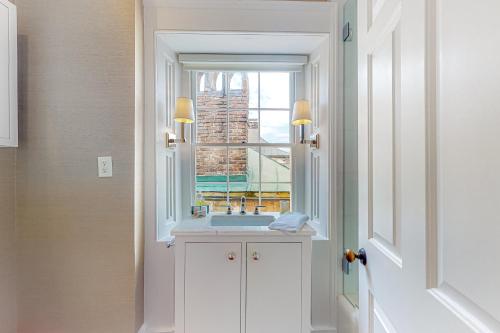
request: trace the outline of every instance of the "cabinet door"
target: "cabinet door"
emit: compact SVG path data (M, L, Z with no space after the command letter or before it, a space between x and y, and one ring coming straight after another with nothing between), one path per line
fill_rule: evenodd
M241 270L242 256L241 243L186 243L185 264L185 333L237 333L241 331Z
M17 146L17 34L16 7L8 1L4 0L0 0L0 146Z
M301 298L302 292L301 274L302 258L301 243L247 243L247 278L246 333L300 333L302 324L302 302Z

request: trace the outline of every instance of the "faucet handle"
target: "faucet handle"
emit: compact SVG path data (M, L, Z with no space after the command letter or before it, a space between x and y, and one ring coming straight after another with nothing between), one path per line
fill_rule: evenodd
M259 208L264 208L267 206L261 205L257 205L256 207L255 205L254 215L260 215L260 211Z

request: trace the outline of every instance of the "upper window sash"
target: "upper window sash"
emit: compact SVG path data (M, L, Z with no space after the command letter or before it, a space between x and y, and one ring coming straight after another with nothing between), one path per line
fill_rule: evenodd
M295 74L287 72L285 77L282 72L268 73L245 71L240 73L204 71L192 73L192 95L195 100L196 121L192 129L193 143L197 145L222 145L226 144L251 145L292 145L294 132L290 124L292 107L295 93ZM244 139L238 133L241 126L241 112L244 112L248 122L247 126L248 134ZM207 133L215 131L216 135ZM204 104L204 97L208 98ZM218 113L212 115L211 111ZM222 118L221 113L226 113Z

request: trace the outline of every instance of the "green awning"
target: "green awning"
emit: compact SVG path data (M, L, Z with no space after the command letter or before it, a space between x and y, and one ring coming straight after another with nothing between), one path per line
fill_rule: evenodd
M207 182L222 183L226 183L227 180L225 175L211 175L209 176L196 176L196 182L199 183ZM230 175L229 177L229 181L232 182L242 182L246 183L247 181L247 175Z
M227 180L226 176L222 175L216 175L212 176L196 176L196 191L209 192L227 192ZM257 187L257 192L259 187L255 184L249 185L247 182L247 175L229 175L229 191L233 192L237 192L254 191L253 187Z

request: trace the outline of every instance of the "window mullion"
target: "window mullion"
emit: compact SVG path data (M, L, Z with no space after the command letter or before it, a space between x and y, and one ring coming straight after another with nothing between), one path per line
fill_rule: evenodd
M227 73L222 73L226 96L226 144L230 143L229 142L229 105L230 101L229 96L229 80L227 80ZM230 168L229 161L229 145L226 145L226 196L227 204L230 205L230 183L229 172Z
M261 138L261 102L260 93L261 95L260 86L260 72L258 72L258 90L257 88L258 102L257 104L258 108L258 137L257 139L260 145ZM258 205L262 205L262 147L261 145L258 146L259 158L259 186Z

